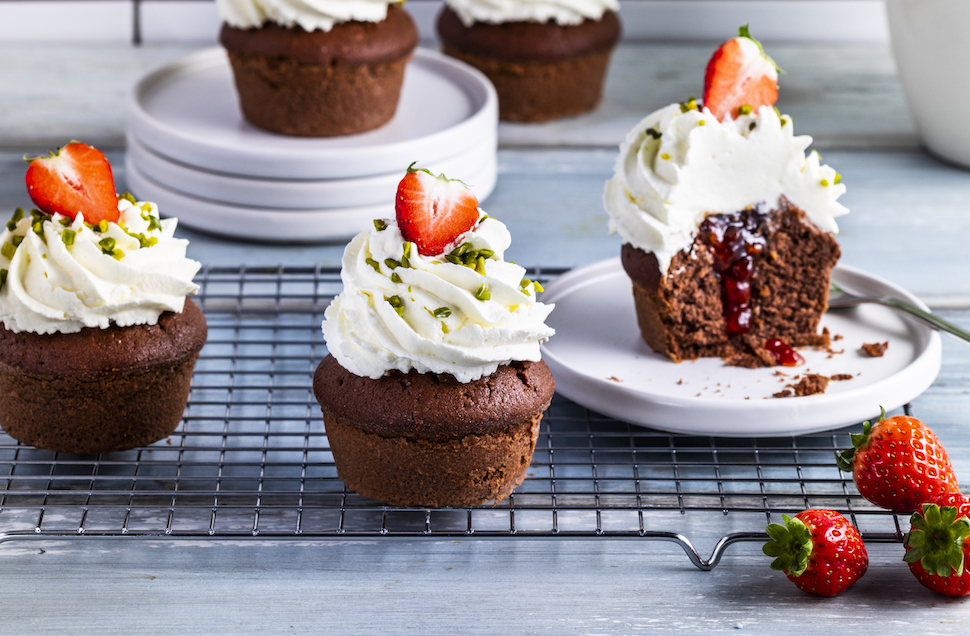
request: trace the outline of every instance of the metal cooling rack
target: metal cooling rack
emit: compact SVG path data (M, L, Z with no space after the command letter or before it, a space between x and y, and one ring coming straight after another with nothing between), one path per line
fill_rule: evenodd
M311 384L312 373L326 352L320 327L326 305L341 288L338 270L330 268L227 269L210 267L201 271L199 303L208 318L209 338L198 362L184 422L169 439L135 450L92 456L69 456L23 446L0 432L0 542L25 538L103 537L234 538L433 537L593 537L665 540L679 543L697 568L713 569L730 543L765 540L765 523L810 507L835 508L850 517L868 541L901 541L899 518L864 501L834 462L834 451L850 445L848 431L784 438L735 439L672 435L616 421L557 396L543 419L537 447L526 481L506 500L493 507L426 509L389 507L347 491L338 479ZM721 537L708 560L700 556L687 536L702 531ZM532 271L530 278L547 280L561 271Z

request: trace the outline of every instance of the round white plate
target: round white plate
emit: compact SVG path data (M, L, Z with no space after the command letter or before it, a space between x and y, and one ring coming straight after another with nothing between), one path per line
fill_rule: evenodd
M280 179L331 179L360 177L402 171L415 160L429 163L458 154L497 134L497 99L495 90L483 74L466 64L430 50L417 49L406 70L402 93L395 118L380 128L360 134L326 138L304 138L273 134L252 126L242 118L228 60L223 48L214 48L199 52L144 76L128 95L126 110L128 133L157 153L179 163L221 173Z
M381 205L314 210L285 210L237 206L208 201L185 195L155 183L135 166L127 163L127 183L133 194L141 200L152 200L158 205L163 217L178 217L180 225L224 236L262 242L313 242L347 240L363 230L372 227L372 220L378 218L391 218L395 215L393 201ZM484 200L496 185L497 169L494 158L478 175L471 175L467 182L480 200Z
M820 324L842 338L831 343L836 355L810 349L799 349L806 361L802 366L749 369L726 366L721 359L711 358L675 363L651 350L639 336L630 282L618 259L609 259L568 272L548 285L541 302L557 304L548 321L557 334L542 345L542 357L554 374L557 391L584 406L617 419L679 433L733 437L784 436L816 432L855 423L878 415L880 405L889 410L909 402L932 384L941 366L940 334L888 308L871 305L825 313ZM855 268L836 266L832 279L845 289L875 295L890 295L926 309L915 296L888 282ZM851 380L830 382L824 394L779 399L771 397L805 374L852 374ZM882 358L865 357L858 351L862 344L888 341L888 349Z
M404 174L403 168L390 173L366 177L325 180L275 180L215 173L171 161L151 151L133 136L129 136L127 142L126 164L135 167L158 184L186 195L216 202L247 206L287 209L315 209L369 206L393 202L397 187ZM495 164L496 138L485 139L461 154L434 162L421 162L417 166L465 181L467 176L479 174L490 164Z

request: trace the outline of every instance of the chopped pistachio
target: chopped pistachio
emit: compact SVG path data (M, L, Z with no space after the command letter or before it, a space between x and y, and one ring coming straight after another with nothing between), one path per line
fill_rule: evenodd
M436 309L432 313L434 317L441 318L445 318L450 317L452 313L449 307L444 306Z
M698 110L698 108L695 97L690 96L687 101L680 104L680 109L682 113L686 113L692 110Z
M661 157L663 160L670 160L671 158L671 156L667 153L663 153L662 152Z
M377 231L384 231L389 225L382 219L374 219L373 223Z
M401 266L405 268L412 268L408 257L406 256L402 256L401 262Z
M385 299L395 310L398 315L403 317L404 307L404 302L399 296L395 295L396 296L386 297Z
M119 261L125 256L124 252L120 249L114 249L110 254L112 257Z
M399 284L403 282L399 275L395 272L391 274L390 279L393 283L395 283Z
M827 179L823 179L820 181L820 185L824 187L828 187L829 186L829 182Z
M161 229L160 223L157 217L156 217L150 213L150 208L146 212L142 207L143 211L140 217L149 223L149 231Z
M67 227L71 225L73 220L69 217L65 216L59 220L59 222L62 226Z
M486 214L485 214L480 218L479 223L480 223L491 218Z
M756 123L755 122L751 122L749 126L749 131L753 131L756 127Z
M99 222L98 226L100 230L102 233L107 231L109 222L105 219L103 219Z
M485 269L485 263L486 259L480 255L477 259L475 266L475 271L479 274L483 276L486 274Z
M18 246L22 243L25 238L25 236L13 236L12 238L11 236L11 241L14 247Z
M369 265L374 268L374 270L379 272L380 270L380 264L374 259L369 257L365 257L365 262Z
M662 133L655 128L651 127L646 130L646 134L655 139L659 139L662 137Z
M748 115L752 113L752 106L749 104L743 104L738 109L738 115Z
M445 322L441 321L441 327L444 334L449 334L450 330Z
M460 257L470 250L470 243L463 243L450 252L449 255Z
M786 118L781 118L780 123L781 121L781 127L783 128L787 125L788 121L788 119Z
M116 239L109 237L105 237L99 241L99 245L103 252L109 254L115 249L116 245Z
M445 258L447 262L459 265L464 265L460 257L452 254L446 254Z
M42 236L43 234L43 226L42 222L38 221L33 223L32 228L32 229L37 235Z
M699 120L698 125L701 126L705 126L706 124L706 120Z
M122 194L118 196L119 200L125 200L133 205L137 205L137 201L131 193L126 191Z
M63 241L66 246L70 246L74 244L76 236L76 232L71 229L65 229L61 235Z
M47 254L45 253L41 255L42 260L46 260L47 258Z
M408 257L410 257L411 253L411 242L407 241L405 241L403 245L403 256Z
M477 251L468 251L462 256L463 264L469 267L474 267L477 261L478 255Z
M475 298L481 301L486 301L490 299L490 293L487 285L484 284L483 283L475 294Z
M4 285L7 279L8 274L8 270L6 269L0 269L0 289Z
M772 106L773 109L776 114L779 118L780 120L782 117L782 115L779 110L776 106Z
M495 255L493 250L486 249L482 249L478 251L479 256L486 258L486 259L491 258Z
M401 266L401 263L393 259L389 258L388 258L384 260L385 265L391 269L393 270L394 269Z
M16 227L20 220L24 219L24 212L22 208L16 208L16 209L10 220L7 224L8 230L13 231Z
M12 260L16 252L16 246L13 244L5 241L0 249L0 254L8 260Z
M544 289L541 284L537 281L536 280L533 284L533 288L534 288L536 292L542 292L545 290Z
M840 183L842 179L840 174L838 173L836 173L833 183L837 185L838 184Z

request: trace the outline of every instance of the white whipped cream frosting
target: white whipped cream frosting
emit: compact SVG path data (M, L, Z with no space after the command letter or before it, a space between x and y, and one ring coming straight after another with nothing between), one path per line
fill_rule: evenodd
M497 24L507 22L545 22L553 20L560 25L576 25L588 19L599 20L606 11L619 11L619 0L445 0L447 5L455 12L467 27L477 22Z
M156 324L163 311L182 312L186 294L195 294L199 288L191 281L202 265L185 257L188 240L173 238L177 219L158 220L158 210L152 202L133 204L123 198L119 203L120 223L108 223L105 232L95 231L84 224L81 213L73 221L58 213L40 223L41 236L31 227L36 221L29 214L11 230L7 228L0 236L0 245L11 244L3 249L8 255L15 242L20 242L11 258L0 254L0 269L7 270L6 280L0 288L0 320L7 329L16 332L26 331L40 334L77 332L86 327L106 328L111 323L121 326ZM104 251L101 241L107 238L114 239L117 258ZM143 235L146 246L142 248L142 240L132 234Z
M849 212L837 199L846 191L833 168L821 164L818 153L804 154L812 140L810 136L795 136L790 116L780 116L771 106L763 106L758 112L719 122L707 109L681 112L680 104L672 104L645 117L628 135L620 150L613 177L606 182L603 201L609 217L610 233L619 233L624 242L656 255L664 274L675 254L690 245L701 222L708 214L731 213L763 203L774 208L782 195L805 212L810 220L825 232L838 233L836 218ZM647 132L649 128L661 134L659 140Z
M386 18L388 4L398 4L398 0L215 0L221 19L231 26L243 29L256 28L267 22L273 22L286 27L300 26L307 31L321 30L330 31L335 24L352 21L365 22L380 22Z
M523 283L524 267L501 260L512 239L503 222L483 215L477 224L445 251L467 242L473 250L491 249L495 254L484 261L484 275L469 267L445 261L444 255L422 256L411 243L408 267L389 267L384 260L403 261L405 240L394 220L387 221L387 229L364 231L349 243L343 255L341 276L345 289L334 299L325 312L323 331L329 351L344 368L358 376L378 379L391 370L451 374L461 382L469 382L493 373L499 366L514 361L539 361L539 344L555 333L544 322L554 306L537 302L534 282ZM387 299L397 296L404 303L401 316ZM491 298L483 301L475 296L484 284ZM391 281L395 273L401 282Z

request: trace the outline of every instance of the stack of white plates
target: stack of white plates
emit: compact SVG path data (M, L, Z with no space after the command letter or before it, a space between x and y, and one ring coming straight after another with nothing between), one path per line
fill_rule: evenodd
M407 70L397 113L387 125L363 134L326 138L302 138L271 134L249 124L241 116L228 61L222 48L202 51L147 75L137 83L127 102L128 149L126 163L129 187L138 199L156 201L163 216L178 216L180 224L220 235L263 241L317 241L345 239L370 226L374 218L393 218L396 187L410 163L464 181L482 201L490 194L496 183L497 101L494 88L480 72L465 64L432 51L418 49Z

